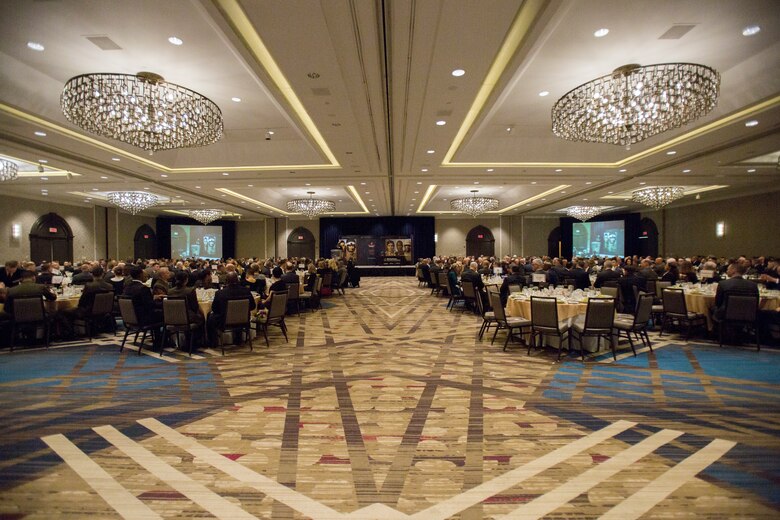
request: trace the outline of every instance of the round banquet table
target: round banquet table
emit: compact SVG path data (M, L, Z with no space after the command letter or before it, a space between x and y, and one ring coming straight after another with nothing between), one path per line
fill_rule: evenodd
M716 298L715 294L685 291L686 309L690 312L702 313L705 317L708 331L713 331L714 325L711 316L711 311L715 306ZM773 296L761 296L759 303L760 310L777 310L780 305L780 298Z
M201 312L203 314L204 318L208 317L209 312L211 311L212 305L212 300L198 300L198 304ZM262 299L260 295L254 296L255 304L259 303Z
M79 302L80 296L70 297L63 297L61 296L52 301L44 300L44 304L46 311L50 314L63 310L77 307ZM4 303L0 303L0 312L4 311Z

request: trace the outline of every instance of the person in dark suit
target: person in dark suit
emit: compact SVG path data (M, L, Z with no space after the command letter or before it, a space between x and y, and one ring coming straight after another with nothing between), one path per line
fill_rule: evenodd
M207 320L207 330L210 344L214 346L217 344L217 329L224 324L227 313L227 305L229 300L239 300L246 299L249 303L249 311L254 310L256 306L254 298L248 288L240 285L238 274L234 272L231 272L226 275L226 286L222 289L216 292L212 305L212 309ZM297 283L297 275L293 274L296 278Z
M658 275L652 267L650 259L643 259L640 264L640 268L638 272L638 276L642 277L646 280L658 280Z
M585 269L585 261L579 260L575 265L575 267L569 272L569 276L574 278L575 282L575 289L587 289L590 285L590 279Z
M298 276L295 272L293 264L290 262L286 262L284 265L284 273L280 279L287 284L300 283L300 280Z
M678 267L676 261L667 261L664 274L661 276L660 280L665 282L669 282L675 284L678 282L680 277Z
M37 283L47 285L51 285L53 280L53 274L51 271L51 264L47 262L43 262L41 266L41 272L37 275L36 280Z
M93 277L91 273L91 265L85 262L80 267L80 272L74 275L72 279L72 285L84 285L89 282L93 281Z
M84 285L83 291L76 308L66 309L58 313L57 321L60 327L60 333L65 339L74 336L73 324L76 319L82 319L88 316L91 312L96 294L108 292L113 293L114 288L112 284L104 280L103 267L97 266L91 272L94 280Z
M613 264L611 260L606 260L601 271L597 275L596 280L594 283L594 288L600 288L607 282L616 282L620 278L620 274L613 270Z
M427 286L431 286L431 267L429 264L429 260L426 258L421 261L420 267L421 275L423 279Z
M725 315L726 303L728 295L746 295L759 297L759 291L756 283L746 280L743 277L746 271L746 266L740 262L735 262L728 265L727 274L729 278L718 282L716 293L716 302L712 312L713 316L716 320L721 320Z
M4 307L4 311L10 319L13 315L13 305L15 299L37 297L41 297L49 301L56 301L56 296L46 285L35 283L35 273L31 271L22 271L20 275L19 283L15 286L8 289Z
M173 287L169 289L167 295L169 299L182 299L186 301L188 318L190 322L201 325L206 322L200 310L195 289L196 288L188 286L189 276L186 271L178 271L175 276L175 282Z
M646 279L637 275L637 270L635 266L631 265L627 265L623 268L624 276L618 279L617 283L620 291L620 295L622 302L622 307L621 312L633 314L636 307L636 299L634 293L635 286L640 291L646 291Z
M18 261L15 260L5 261L4 269L0 269L0 284L10 288L18 284L21 278L21 270L19 270Z
M521 288L525 283L525 277L521 272L521 266L513 264L510 268L510 274L504 279L500 288L500 296L502 305L505 307L508 299L510 285L519 285Z
M152 294L151 289L144 284L145 276L143 269L139 266L135 265L130 268L130 273L131 281L125 288L122 296L132 300L134 309L139 322L143 324L162 323L162 310L156 307Z

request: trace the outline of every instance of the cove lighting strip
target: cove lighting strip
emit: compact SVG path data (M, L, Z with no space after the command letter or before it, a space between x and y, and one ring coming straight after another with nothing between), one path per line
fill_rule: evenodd
M571 187L571 185L560 185L541 193L525 199L503 209L485 212L484 214L497 214L499 215L535 201L557 192ZM453 211L446 211L424 210L423 209L427 204L438 186L436 185L430 185L423 197L417 210L417 213L438 214L458 214L461 212Z

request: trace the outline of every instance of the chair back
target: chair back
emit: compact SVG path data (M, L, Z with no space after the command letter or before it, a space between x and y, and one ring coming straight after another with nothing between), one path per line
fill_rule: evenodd
M663 290L670 287L673 283L666 281L657 281L655 285L656 287L656 295L659 299L663 297Z
M249 321L249 302L245 299L227 300L227 310L224 323L225 327L242 326L247 326Z
M601 294L608 296L612 298L617 298L619 294L619 288L616 286L609 286L605 285L601 287Z
M187 309L186 300L173 298L168 298L163 301L163 308L164 324L174 326L189 326L189 319Z
M646 280L646 292L657 297L659 297L656 287L657 285L657 280Z
M745 322L753 323L757 320L759 304L759 298L754 295L728 294L726 296L725 313L724 318L726 321Z
M597 331L601 330L608 331L612 329L614 323L615 309L615 300L610 298L592 298L588 300L585 321L585 331Z
M486 288L488 294L493 293L497 294L498 296L500 293L500 287L496 285L487 285Z
M319 295L321 291L323 284L323 279L321 276L317 275L314 282L313 291L314 294Z
M287 286L287 300L290 301L298 300L300 292L300 283L288 283Z
M506 321L505 311L501 303L500 294L495 292L489 292L488 294L490 303L494 313L496 320L502 323Z
M443 289L444 288L448 288L449 284L448 280L447 273L443 271L439 271L437 274L438 282L439 287Z
M663 309L665 314L687 316L687 310L684 293L682 289L677 289L665 288L663 291Z
M271 303L268 315L268 321L277 320L285 315L288 297L287 293L281 292L274 292L271 297Z
M557 298L545 297L531 297L531 310L532 326L537 327L548 328L558 330L559 326L557 302Z
M128 298L124 298L120 297L118 300L119 304L120 312L123 322L128 326L137 327L140 323L135 311L132 299Z
M521 293L522 289L520 285L516 284L509 284L508 289L510 294L515 293Z
M563 284L568 287L571 286L575 286L576 288L576 279L574 278L569 277L565 277L563 281Z
M438 289L439 287L438 272L429 272L430 284L432 289Z
M31 323L44 321L45 319L44 303L41 296L35 297L19 298L13 300L13 318L16 323Z
M648 322L651 316L654 297L653 294L639 293L638 297L635 317L634 322L636 324L643 324Z
M91 316L104 316L113 312L114 306L114 292L101 292L95 294L91 311Z
M326 272L323 276L323 283L322 285L326 287L330 287L331 286L332 276L333 272Z
M463 296L468 299L476 299L476 294L473 282L466 280L461 280L461 287L463 291Z

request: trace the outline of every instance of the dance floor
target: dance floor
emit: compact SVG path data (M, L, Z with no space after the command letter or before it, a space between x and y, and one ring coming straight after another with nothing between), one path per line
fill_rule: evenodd
M583 364L575 354L557 363L555 351L501 350L501 344L476 338L482 320L469 312L445 310L446 300L432 296L409 278L365 278L360 288L327 299L323 310L288 317L289 343L273 328L270 348L256 338L253 350L232 346L224 357L210 350L190 358L177 352L138 355L133 348L118 353L118 339L107 333L93 341L0 353L0 388L3 431L0 440L0 519L43 518L134 518L413 519L645 518L704 519L780 517L780 356L777 349L728 346L652 334L654 352L641 348L635 358L624 344L616 362L605 352L593 354Z

